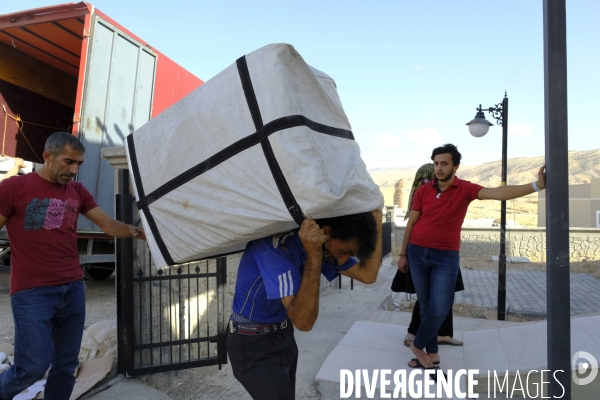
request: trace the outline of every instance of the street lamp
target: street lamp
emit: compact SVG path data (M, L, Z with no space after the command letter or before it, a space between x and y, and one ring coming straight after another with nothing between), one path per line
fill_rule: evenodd
M469 127L469 132L476 137L481 137L485 135L493 124L486 120L484 115L484 111L491 113L493 117L497 120L497 124L502 126L502 152L501 183L502 187L506 185L507 164L507 127L508 99L505 91L505 95L501 103L483 110L481 105L477 108L477 112L475 118L467 124ZM502 200L501 205L500 244L498 283L498 320L506 320L506 244L505 240L506 234L506 201Z

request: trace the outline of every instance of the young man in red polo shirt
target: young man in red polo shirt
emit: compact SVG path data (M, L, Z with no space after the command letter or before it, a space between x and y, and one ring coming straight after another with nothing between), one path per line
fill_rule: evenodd
M545 166L541 167L538 173L538 180L529 184L504 186L489 189L454 176L461 162L461 155L453 144L447 144L433 150L431 158L434 163L435 177L432 182L421 186L415 193L409 220L406 227L397 268L406 273L410 265L413 281L421 306L421 325L413 342L410 347L416 357L409 362L409 367L438 368L440 360L438 352L437 332L453 303L454 291L458 270L461 227L469 205L474 200L509 200L527 195L545 188Z

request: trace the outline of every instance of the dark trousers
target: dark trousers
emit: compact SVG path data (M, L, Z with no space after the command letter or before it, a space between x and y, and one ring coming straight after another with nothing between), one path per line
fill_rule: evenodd
M417 295L421 305L421 325L413 342L414 346L418 349L425 349L427 353L434 354L438 353L438 346L437 335L440 327L452 307L459 268L460 257L458 250L442 250L409 244L407 254Z
M85 318L85 292L83 279L62 285L41 287L18 291L11 296L11 304L14 320L15 341L14 352L14 364L0 376L0 399L11 399L43 377L51 365L44 391L45 398L55 400L69 400L76 380L74 373L79 363L78 356L80 349Z
M244 387L255 400L295 400L295 390L296 372L298 357L298 349L294 337L294 327L289 321L287 327L278 331L260 335L243 335L227 331L227 343L228 353L234 376Z
M407 331L415 336L421 324L420 307L420 303L417 299L413 309L411 321ZM452 308L450 310L438 331L438 336L446 336L453 337L453 321Z

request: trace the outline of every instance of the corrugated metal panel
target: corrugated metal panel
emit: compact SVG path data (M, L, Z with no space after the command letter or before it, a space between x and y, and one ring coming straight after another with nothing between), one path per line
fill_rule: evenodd
M82 3L49 7L10 14L0 15L0 42L18 51L72 76L78 76L83 36L84 34L83 27L85 15L89 13L88 4Z
M80 137L86 148L86 158L78 179L92 194L98 203L109 215L113 216L114 192L113 170L107 161L101 158L100 149L104 147L118 147L123 145L126 136L150 119L156 60L156 56L142 45L103 20L95 16L92 31L88 68L84 85L84 94L79 132ZM80 218L78 228L88 230L96 229L92 223L84 218Z
M155 72L155 56L142 49L140 49L139 61L137 71L137 76L135 88L135 97L133 115L132 119L134 130L140 127L148 121L151 114L152 106L153 85Z

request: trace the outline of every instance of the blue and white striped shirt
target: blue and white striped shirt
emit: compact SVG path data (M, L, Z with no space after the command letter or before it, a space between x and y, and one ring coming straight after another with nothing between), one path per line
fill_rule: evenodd
M249 242L240 262L236 284L236 290L233 301L233 312L255 322L266 323L280 322L287 318L287 312L280 299L295 295L299 288L307 255L298 234L298 230L259 239ZM351 257L345 264L339 266L329 263L322 263L322 274L330 281L339 275L337 271L344 271L355 265L357 260Z

